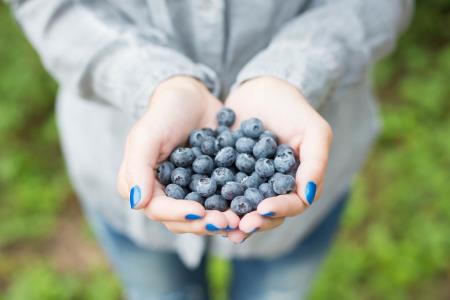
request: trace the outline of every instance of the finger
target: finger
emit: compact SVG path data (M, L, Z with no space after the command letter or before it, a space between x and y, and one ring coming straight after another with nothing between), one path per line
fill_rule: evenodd
M332 134L331 127L324 121L318 125L310 127L306 130L304 137L301 143L300 142L299 152L301 164L297 171L296 177L297 181L297 193L300 197L307 205L311 205L315 199L319 197L322 184L328 162L329 151L332 141Z
M152 199L144 209L144 213L152 220L161 222L166 221L189 221L201 219L205 216L205 208L199 203L194 201L181 199L174 199L166 196L160 184L156 183Z
M207 113L203 115L203 119L200 124L201 124L201 127L216 128L217 126L217 119L216 115L219 110L223 107L223 104L219 100L215 98L211 98L211 100L207 102L208 107L207 108Z
M275 196L277 197L271 197L266 199L259 204L257 208L257 212L262 216L267 217L289 217L297 215L303 212L308 206L300 198L296 193L290 193L290 194Z
M154 170L159 152L158 141L159 139L157 135L151 132L143 132L145 126L139 126L139 124L133 128L133 129L129 135L126 147L126 163L124 172L127 183L130 188L130 194L129 198L130 202L130 207L134 209L140 209L145 207L150 200L155 182L155 177Z
M225 211L224 214L224 215L227 219L228 223L228 227L226 227L225 231L231 231L237 229L239 225L240 219L236 214L229 209L230 210Z
M126 157L124 157L120 167L119 170L117 180L117 189L121 197L125 199L128 199L129 195L130 187L129 188L125 175L125 173Z
M248 234L256 233L254 232L258 231L263 231L272 229L279 226L284 222L284 218L269 218L261 216L257 211L253 211L253 212L246 214L241 220L239 227L240 230Z
M228 224L227 219L222 212L217 211L213 210L207 210L203 219L196 220L188 222L163 222L166 227L171 231L175 233L191 233L201 235L224 234L224 231Z
M249 236L250 235L246 233L239 230L235 230L228 233L228 239L235 244L239 244L245 241Z

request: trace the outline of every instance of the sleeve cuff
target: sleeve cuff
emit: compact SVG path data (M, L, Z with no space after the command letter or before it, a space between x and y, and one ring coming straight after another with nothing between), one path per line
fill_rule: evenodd
M151 96L158 85L173 76L191 76L203 82L214 95L219 95L220 90L219 81L214 71L207 66L196 64L181 54L167 47L152 45L144 45L124 43L117 43L106 47L100 51L85 70L79 80L78 89L83 98L112 104L135 118L139 118L145 112Z
M250 79L262 76L272 76L288 82L296 87L301 92L314 108L318 108L326 98L328 93L339 77L343 72L343 66L339 63L339 57L332 51L328 49L318 48L306 48L292 47L288 44L279 44L275 47L270 47L253 58L241 71L238 75L236 82L233 86L233 89Z

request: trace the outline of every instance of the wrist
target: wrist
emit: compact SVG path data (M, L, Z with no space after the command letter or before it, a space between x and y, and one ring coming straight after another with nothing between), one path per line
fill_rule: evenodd
M291 92L300 93L296 86L287 81L274 76L260 76L248 80L242 83L241 86L251 87L261 89L275 89L290 90Z
M256 101L263 99L270 99L275 98L280 100L285 98L296 99L301 103L308 103L307 99L306 99L298 88L289 82L274 76L259 76L245 81L235 89L233 90L232 94L228 97L226 102L229 103L235 101L241 101L244 99L253 99Z
M154 93L152 98L163 93L167 93L167 92L171 93L177 91L183 93L203 93L208 92L207 88L202 82L197 79L193 77L187 76L174 76L160 83L157 87Z
M198 102L206 101L209 92L206 86L200 81L195 78L188 76L174 76L164 81L159 84L150 98L150 103L147 111L151 111L151 109L160 105L174 105L178 106L181 100L184 104L187 101L200 101Z

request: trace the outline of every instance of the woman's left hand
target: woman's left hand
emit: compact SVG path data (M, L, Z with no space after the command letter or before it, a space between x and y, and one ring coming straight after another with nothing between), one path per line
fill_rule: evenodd
M258 77L244 83L232 92L224 104L235 111L237 119L235 124L240 124L243 120L253 117L259 118L267 129L275 133L278 137L280 143L288 144L293 148L301 163L296 174L296 190L292 193L266 199L258 205L257 210L246 215L240 220L239 229L229 233L227 238L236 243L240 243L255 231L262 231L272 229L282 224L285 217L295 216L300 214L320 196L324 177L328 161L329 152L332 141L332 130L330 126L294 86L289 83L273 77Z

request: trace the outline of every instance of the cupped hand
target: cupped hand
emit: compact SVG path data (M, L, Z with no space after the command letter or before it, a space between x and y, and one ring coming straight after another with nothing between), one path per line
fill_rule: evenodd
M118 189L123 198L129 199L131 208L140 209L152 220L161 222L171 231L175 233L192 233L201 235L219 233L225 234L224 228L237 228L240 219L232 212L209 211L197 202L188 200L177 200L166 196L161 184L157 181L155 171L156 167L169 156L173 149L184 143L193 129L207 127L216 127L215 118L222 105L207 89L202 83L190 77L178 76L170 79L159 85L151 98L148 109L132 128L126 140L125 151L118 177Z
M267 129L275 133L278 137L281 143L289 144L293 148L301 163L296 174L296 189L293 193L265 199L258 205L257 210L246 215L240 220L239 229L228 234L229 239L236 243L241 242L256 230L261 231L272 229L282 224L285 217L295 216L301 213L319 197L322 189L323 181L328 161L329 150L332 142L332 131L329 125L294 86L289 83L273 77L260 77L247 81L233 91L228 98L225 105L235 111L237 119L235 124L240 124L243 120L253 117L259 118Z

